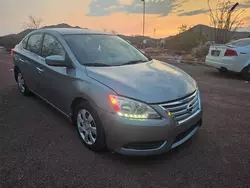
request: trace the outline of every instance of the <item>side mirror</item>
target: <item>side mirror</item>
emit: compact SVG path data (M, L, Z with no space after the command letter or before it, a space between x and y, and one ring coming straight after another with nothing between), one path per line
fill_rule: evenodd
M67 67L71 68L73 66L69 64L68 61L65 60L65 58L59 55L51 55L53 56L49 56L45 58L45 61L47 65L57 67Z

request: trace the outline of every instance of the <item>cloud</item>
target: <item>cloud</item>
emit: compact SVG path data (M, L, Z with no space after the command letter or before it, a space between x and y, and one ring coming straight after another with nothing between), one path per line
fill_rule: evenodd
M89 13L87 13L87 16L104 16L109 14L114 10L115 10L120 6L120 2L117 0L92 0L89 5Z
M244 26L246 27L239 28L239 31L250 32L250 25L248 26ZM250 34L249 35L250 37Z
M184 12L184 9L179 9L181 10L177 10L176 13Z
M250 0L246 0L245 2L241 4L240 2L239 6L241 8L250 8Z
M89 5L89 11L86 16L104 16L116 12L137 13L142 13L143 5L141 1L139 0L129 0L125 1L117 0L92 0ZM166 16L174 10L175 10L181 7L183 3L189 1L187 0L146 0L146 13L149 14L154 14L162 16Z
M184 12L178 15L179 16L190 16L202 14L207 13L210 11L207 9L199 9L195 10L186 12Z
M133 0L119 0L120 4L131 4Z

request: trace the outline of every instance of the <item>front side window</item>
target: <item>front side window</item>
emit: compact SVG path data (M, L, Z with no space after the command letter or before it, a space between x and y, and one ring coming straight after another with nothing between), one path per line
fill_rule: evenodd
M53 36L45 34L43 42L42 53L42 57L45 57L43 58L54 55L59 55L63 57L65 57L65 52L63 48L56 38L53 37Z
M83 34L81 35L68 35L64 36L65 39L73 53L81 64L90 66L92 65L115 66L126 64L130 62L145 62L150 60L138 50L130 44L124 40L117 36L97 34Z
M29 38L27 46L27 50L36 54L40 55L40 51L42 43L43 34L33 34L35 35L31 35Z

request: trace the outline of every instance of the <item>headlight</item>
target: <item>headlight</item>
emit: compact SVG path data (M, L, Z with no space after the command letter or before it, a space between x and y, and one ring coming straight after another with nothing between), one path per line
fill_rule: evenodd
M157 112L149 106L147 104L126 98L114 95L109 95L109 99L112 104L114 107L114 109L119 116L132 119L157 119L161 118Z

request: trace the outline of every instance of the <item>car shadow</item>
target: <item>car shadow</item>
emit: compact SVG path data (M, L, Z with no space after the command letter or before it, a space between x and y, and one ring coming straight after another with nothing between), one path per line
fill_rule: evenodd
M245 81L244 80L241 75L240 73L233 72L229 72L221 73L217 71L213 71L209 72L205 72L205 74L219 78L230 79L239 80L243 81L241 80Z
M101 152L103 153L98 153L99 157L103 158L103 159L112 161L114 163L121 163L134 166L135 165L140 166L144 166L145 164L149 165L153 165L162 163L164 161L170 161L177 160L181 158L188 153L191 153L188 151L192 150L191 147L192 147L194 143L198 142L199 137L196 133L194 136L184 143L176 148L173 149L167 152L161 154L148 156L128 156L109 151Z
M173 161L177 160L181 158L185 155L189 154L192 149L194 143L199 143L200 136L199 135L199 130L194 136L184 143L176 148L173 149L165 153L149 156L130 156L122 155L107 149L101 152L96 152L89 150L84 150L81 152L94 152L96 156L100 157L101 159L109 161L113 163L120 163L133 166L135 165L139 166L152 165L159 164L165 161ZM39 97L35 95L31 96L31 97L40 106L50 114L55 117L58 118L58 121L63 121L67 122L63 125L70 131L75 132L75 128L68 118L44 101ZM62 126L62 124L59 125ZM79 140L80 142L80 137Z
M34 94L33 93L31 97L40 105L38 106L40 106L46 109L46 111L47 111L52 115L70 124L72 124L71 121L71 120L58 110L54 108L42 99Z
M127 165L139 165L143 166L146 164L150 164L152 165L161 163L161 162L175 159L175 160L181 157L187 153L187 150L191 150L193 143L194 141L194 143L198 142L199 137L196 133L195 135L183 144L165 153L159 154L160 155L144 156L130 156L122 155L107 149L101 152L95 152L96 156L100 157L101 159L110 161L114 163L123 163ZM62 121L68 122L63 125L66 126L69 131L75 132L75 128L68 118L61 113L57 110L52 107L47 103L37 96L35 95L34 95L30 98L33 98L38 104L40 106L48 111L48 113L57 118L58 118L58 121ZM88 150L84 150L89 152L93 152L95 151ZM60 126L62 126L61 123Z

